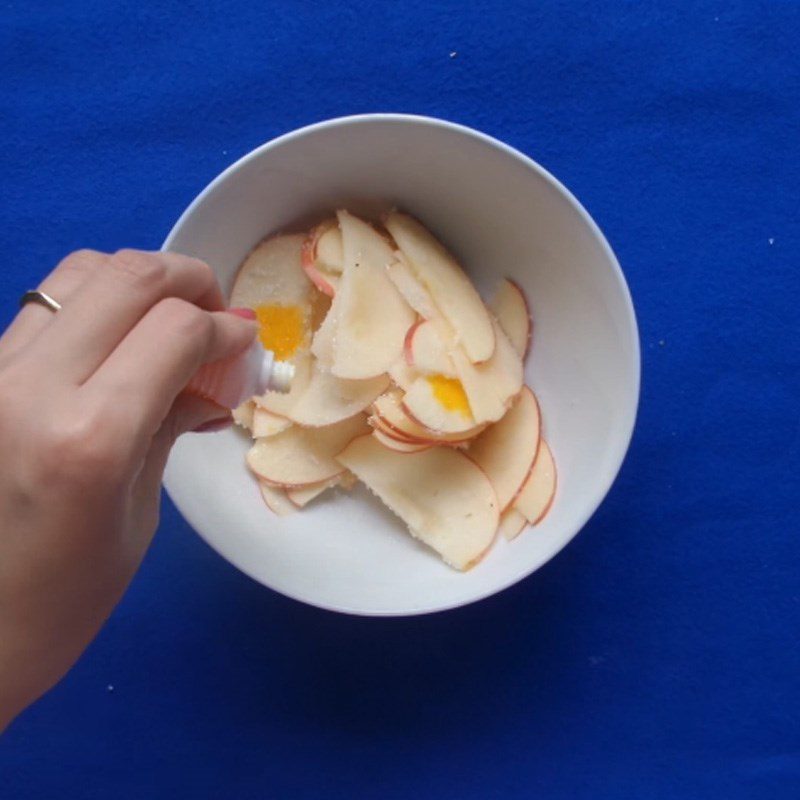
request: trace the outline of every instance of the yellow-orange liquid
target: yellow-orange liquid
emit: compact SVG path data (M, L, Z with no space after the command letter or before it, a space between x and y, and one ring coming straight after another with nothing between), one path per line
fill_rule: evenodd
M254 309L259 325L259 339L264 348L273 351L277 359L282 360L290 359L301 346L305 344L306 338L306 330L305 317L299 306L263 305Z
M467 397L463 387L459 380L441 375L432 375L427 378L433 392L434 396L443 407L449 411L456 411L468 417L472 415Z

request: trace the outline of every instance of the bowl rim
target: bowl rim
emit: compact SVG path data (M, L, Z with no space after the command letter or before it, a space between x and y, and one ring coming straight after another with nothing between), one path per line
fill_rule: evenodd
M462 124L435 117L414 114L381 112L341 116L306 125L277 136L252 149L231 164L210 181L191 202L173 225L161 246L161 251L168 251L175 237L185 222L215 189L243 167L271 149L316 132L340 127L377 122L409 123L443 129L477 140L510 156L540 176L566 200L594 236L608 259L624 302L625 324L633 349L632 368L633 389L625 412L626 426L611 449L613 467L598 485L585 504L585 510L571 533L557 541L523 571L508 578L465 599L452 600L441 604L403 610L367 609L321 602L275 586L263 580L238 562L232 562L235 567L253 580L290 599L325 610L353 615L375 617L401 617L437 613L472 604L502 592L533 574L565 548L586 525L599 508L618 476L633 437L639 408L641 389L641 346L637 321L630 290L616 255L598 225L573 193L557 178L528 155L492 136ZM176 499L164 480L164 487L178 510L202 539L218 554L222 555L214 544L194 526L182 503Z

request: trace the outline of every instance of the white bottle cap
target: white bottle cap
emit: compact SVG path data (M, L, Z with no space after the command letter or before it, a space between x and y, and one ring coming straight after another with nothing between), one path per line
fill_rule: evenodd
M272 366L271 384L271 388L278 392L287 393L290 391L292 382L295 374L295 366L289 362L279 360L275 360Z
M255 384L248 389L249 395L263 393L271 390L284 393L288 392L295 372L294 366L288 362L276 360L272 351L264 350L256 341L257 349L254 347L258 360L255 373L251 372Z
M272 390L284 393L289 392L296 368L290 363L276 360L272 351L265 350L258 341L254 341L250 348L241 355L231 360L216 362L202 366L186 387L190 391L203 398L212 400L226 408L235 408L245 400Z

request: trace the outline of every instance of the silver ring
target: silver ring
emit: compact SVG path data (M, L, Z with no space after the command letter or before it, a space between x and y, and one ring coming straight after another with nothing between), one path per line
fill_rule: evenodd
M20 307L24 307L28 303L33 302L41 305L53 312L59 312L62 307L60 303L44 292L37 290L29 290L24 293L20 300Z

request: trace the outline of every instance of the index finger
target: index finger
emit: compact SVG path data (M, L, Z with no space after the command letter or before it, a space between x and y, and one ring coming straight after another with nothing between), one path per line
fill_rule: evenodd
M197 259L173 253L149 253L123 249L109 257L106 263L78 288L32 345L50 372L57 371L69 382L80 384L87 380L154 305L168 297L180 298L210 311L224 310L224 301L214 273L208 265Z
M226 312L206 312L187 302L174 298L168 298L155 305L134 328L82 388L100 403L111 401L134 430L152 436L166 417L175 399L203 364L230 358L240 353L252 343L257 329L254 322Z

